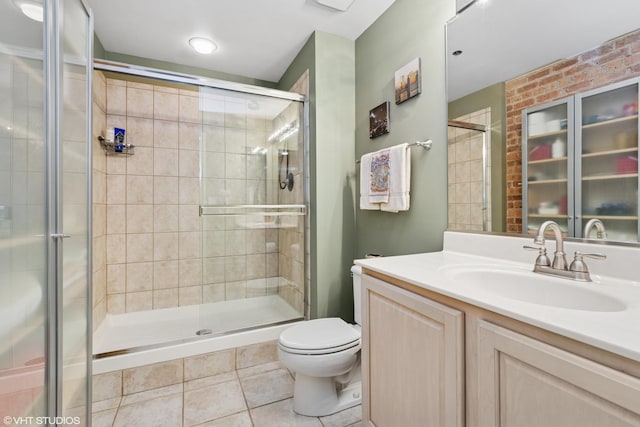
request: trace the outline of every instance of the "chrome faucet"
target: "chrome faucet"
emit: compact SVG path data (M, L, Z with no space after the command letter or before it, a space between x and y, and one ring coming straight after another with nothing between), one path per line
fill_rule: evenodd
M553 231L556 244L556 248L551 266L551 268L559 270L566 270L568 266L564 249L564 245L562 231L556 222L549 220L541 224L534 239L534 244L541 245L545 245L545 239L544 234L549 227Z
M582 281L591 281L590 274L586 264L582 258L587 257L597 259L603 259L607 257L603 254L597 253L583 253L576 250L573 262L568 267L564 247L564 243L561 229L556 222L549 220L541 224L534 239L534 246L525 245L524 249L538 250L539 254L535 262L533 272ZM546 253L545 240L544 235L547 229L551 229L554 234L556 246L552 263Z
M592 228L596 227L596 238L601 239L607 239L607 234L604 225L601 220L596 218L592 218L594 219L589 220L585 226L583 236L584 238L588 238Z

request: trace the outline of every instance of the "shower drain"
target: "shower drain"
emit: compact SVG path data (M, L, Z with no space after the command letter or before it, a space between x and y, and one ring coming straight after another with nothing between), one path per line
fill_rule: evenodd
M207 335L212 334L212 330L210 329L202 329L197 331L196 330L196 335Z

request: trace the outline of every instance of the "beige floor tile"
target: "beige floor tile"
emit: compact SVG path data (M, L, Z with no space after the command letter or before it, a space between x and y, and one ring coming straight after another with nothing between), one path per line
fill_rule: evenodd
M116 416L113 427L157 427L161 426L172 427L178 427L182 426L183 395L181 393L172 395L120 407Z
M292 397L293 393L293 379L286 369L280 369L241 379L242 386L249 408L254 408L263 405Z
M244 347L237 348L237 369L245 368L261 364L278 361L278 345L277 341L271 341L269 342L261 343Z
M272 363L267 363L250 367L251 368L238 369L237 372L239 378L245 378L272 371L285 368L280 362L270 362Z
M218 419L233 414L247 410L240 383L236 380L188 391L184 393L184 426L187 427Z
M361 405L356 406L328 416L320 417L320 419L324 427L341 427L350 426L362 420L362 409Z
M253 427L253 424L249 415L248 411L240 413L202 424L201 424L196 427Z
M322 424L318 418L314 417L306 417L294 413L293 408L293 403L292 399L285 400L250 410L251 416L254 423L254 427L272 427L279 426L302 427L322 427Z
M91 407L92 411L96 413L113 409L117 409L120 404L121 400L120 396L115 398L93 402Z
M95 412L92 415L92 427L112 427L118 408Z
M145 391L124 396L120 405L124 406L142 402L176 394L183 392L183 383L178 383L180 384L176 384L164 387L157 388Z
M141 367L128 369L123 371L123 390L125 395L130 394L174 384L178 384L183 382L183 363L182 359L175 360L147 365Z
M185 382L184 385L185 391L190 391L195 390L200 388L209 387L218 384L230 381L237 380L236 371L205 377Z

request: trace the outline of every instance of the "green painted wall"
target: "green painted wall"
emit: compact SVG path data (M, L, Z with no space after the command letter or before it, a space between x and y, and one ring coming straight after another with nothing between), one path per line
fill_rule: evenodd
M98 37L94 31L94 43L93 50L94 58L97 58L104 59L106 55L106 52L103 45Z
M448 106L448 117L452 119L489 107L491 111L491 154L491 199L492 231L499 232L506 232L506 119L505 96L505 84L501 82L451 102Z
M311 238L311 318L339 316L348 321L353 320L353 302L350 269L355 253L354 177L355 173L354 140L355 106L355 42L331 34L316 32L311 37L279 82L279 88L286 90L308 69L310 82L310 170L311 174L310 191Z
M435 251L442 249L443 233L447 224L447 106L445 84L445 22L455 14L455 0L396 0L394 4L368 29L356 41L356 156L400 143L424 139L433 139L433 147L429 152L419 148L412 148L411 205L409 211L397 213L357 210L357 257L362 257L367 253L380 253L390 255ZM394 72L416 57L420 57L422 62L422 94L399 105L394 104ZM390 100L390 134L369 140L368 111L386 100Z

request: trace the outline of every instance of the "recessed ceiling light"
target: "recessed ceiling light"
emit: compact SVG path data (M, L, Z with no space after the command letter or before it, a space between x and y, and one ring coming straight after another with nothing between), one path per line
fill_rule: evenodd
M24 15L31 19L39 22L43 22L43 8L42 4L35 1L21 0L14 2Z
M189 40L189 45L197 52L201 54L209 54L216 50L217 50L218 46L212 41L208 39L200 37L194 37Z

